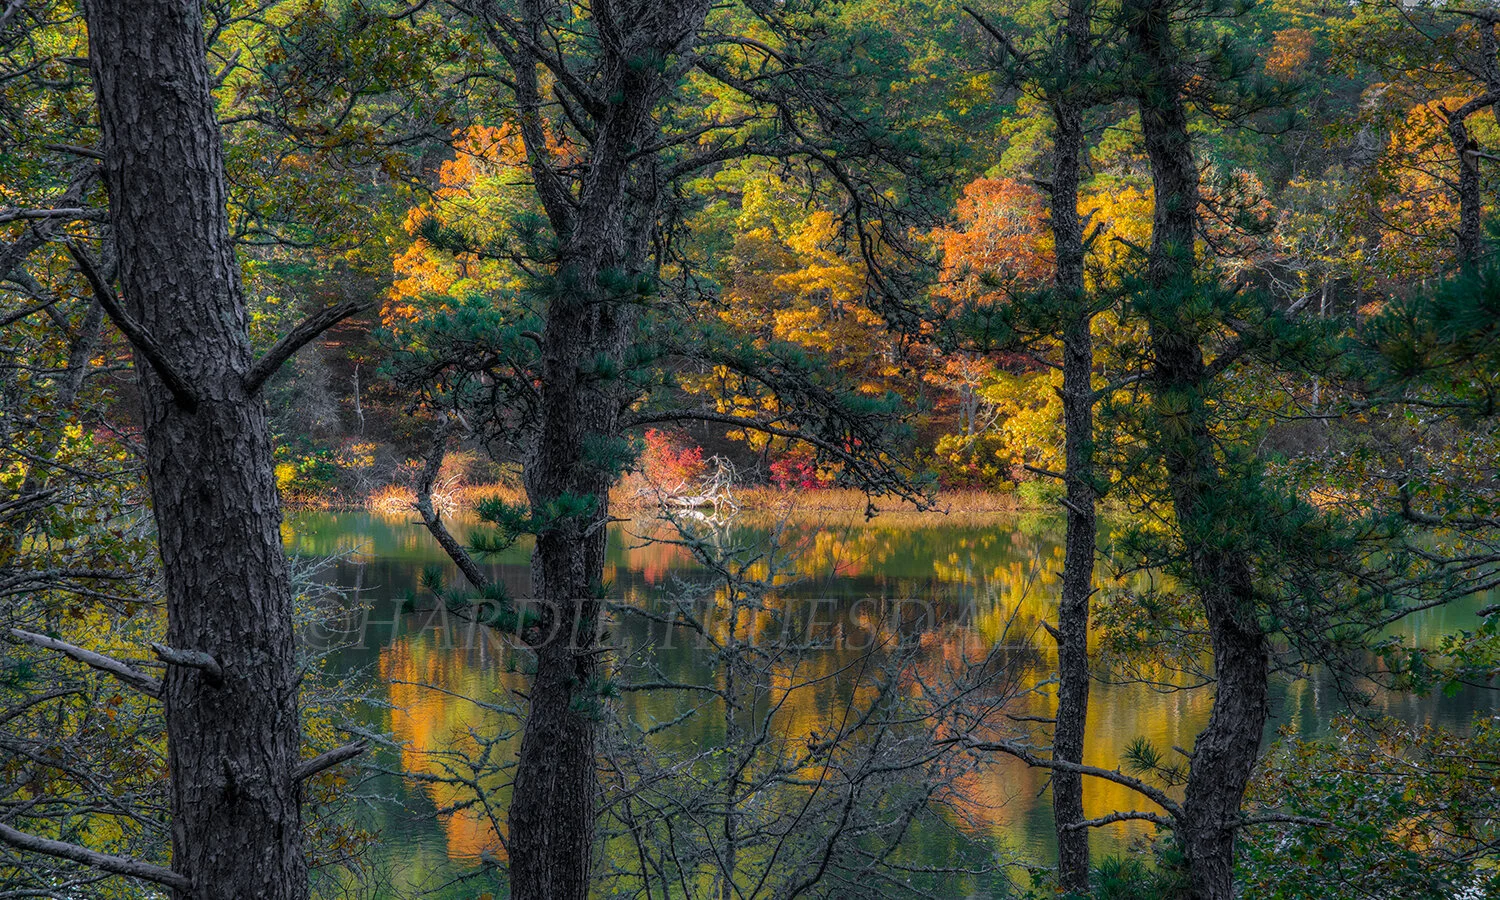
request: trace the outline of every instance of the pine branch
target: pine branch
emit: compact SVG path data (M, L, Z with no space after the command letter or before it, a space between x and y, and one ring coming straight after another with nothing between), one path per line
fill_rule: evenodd
M121 681L154 698L160 698L162 686L160 682L120 661L57 639L12 627L10 634L15 638L42 648L59 652L94 669L111 674Z
M66 241L67 248L92 288L99 302L111 319L135 349L147 362L168 389L180 407L190 412L196 409L198 402L197 396L188 383L169 363L163 350L141 324L128 314L85 250L72 241Z
M279 341L252 365L244 380L246 390L252 394L256 393L270 377L301 348L318 337L334 325L354 314L369 308L370 304L365 301L347 301L318 311L310 316Z
M108 873L141 879L183 892L191 891L192 882L185 876L172 870L127 857L100 853L78 845L44 838L19 831L0 822L0 840L18 849L84 864Z
M1082 774L1109 781L1129 788L1144 796L1164 809L1175 819L1179 819L1184 815L1181 806L1160 789L1119 771L1040 757L1027 748L1009 741L980 742L971 740L968 745L975 750L1003 752L1021 760L1031 767Z

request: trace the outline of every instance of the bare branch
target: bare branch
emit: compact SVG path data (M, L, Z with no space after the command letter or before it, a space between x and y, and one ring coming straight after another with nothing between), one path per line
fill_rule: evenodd
M172 870L126 857L100 853L78 845L49 839L25 833L0 822L0 840L19 849L76 862L113 874L141 879L184 892L191 890L193 882L185 876Z
M1128 787L1155 803L1171 814L1174 819L1180 819L1183 814L1182 807L1162 790L1119 771L1040 757L1030 749L1010 741L999 741L987 742L973 741L968 744L973 750L1000 751L1019 759L1033 767L1088 775Z
M219 662L210 654L200 651L175 649L159 643L150 644L158 658L171 665L197 669L204 672L211 684L219 687L223 682L223 670Z
M992 24L985 16L968 6L964 6L963 11L968 15L1015 59L1022 60L1026 58L1003 31Z
M369 745L365 740L361 739L333 749L305 761L298 765L292 773L293 781L302 781L327 769L352 759L365 752Z
M489 587L490 581L461 543L449 532L432 503L432 490L443 460L448 438L460 425L458 418L444 415L439 420L427 458L416 487L416 508L429 532L461 571L472 586L482 591Z
M98 160L103 160L103 153L97 149L69 144L44 144L44 148L53 151L75 155Z
M10 709L0 716L0 727L23 715L35 707L52 700L67 696L79 694L81 690L77 688L63 688L50 691L45 693L28 697L17 706Z
M370 304L366 301L347 301L318 311L310 316L279 341L254 363L245 377L245 389L252 394L258 391L269 377L273 374L300 349L334 325L352 315L368 308Z
M21 220L53 220L57 219L78 220L82 219L101 220L106 216L103 210L80 207L76 208L58 208L54 209L38 208L32 209L22 208L0 209L0 224Z
M1332 826L1333 822L1325 819L1291 814L1269 813L1242 817L1237 823L1240 827L1275 823L1296 824L1324 827Z
M87 252L73 241L66 241L67 248L92 288L99 302L114 323L167 387L179 406L190 412L196 409L198 402L196 395L187 382L168 362L162 349L140 323L128 314L113 291L100 274Z
M55 297L36 304L29 306L15 312L0 316L0 327L6 327L39 311L49 310L52 306L60 301L62 297Z
M1039 475L1062 481L1067 481L1067 475L1062 473L1029 464L1022 464L1025 469Z
M95 669L112 675L123 682L150 696L159 698L161 694L161 682L120 661L57 639L12 627L10 634L15 638L42 648L62 653L70 658L83 663Z
M1072 831L1098 827L1124 821L1147 821L1152 822L1163 828L1169 829L1173 828L1175 823L1170 819L1157 814L1140 811L1120 811L1097 818L1068 823L1061 825L1061 830Z

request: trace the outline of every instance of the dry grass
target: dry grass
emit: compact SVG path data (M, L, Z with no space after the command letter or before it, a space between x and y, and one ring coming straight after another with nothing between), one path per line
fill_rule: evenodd
M517 486L498 483L488 484L466 485L456 488L454 493L458 502L463 508L472 509L484 500L497 500L508 503L517 504L525 502L525 491Z
M416 495L411 488L401 485L388 485L371 493L365 504L365 509L384 515L408 515L415 509ZM434 508L441 516L452 516L472 505L464 500L462 487L446 486L440 483L433 489L432 500Z
M752 516L766 515L804 517L855 517L863 519L869 504L866 495L855 489L830 489L807 491L789 491L766 487L751 487L735 490L734 495L743 511ZM1026 507L1014 493L990 493L975 491L940 492L932 509L918 509L913 503L887 498L878 499L875 504L883 521L889 519L960 522L1022 511ZM448 516L471 510L483 500L496 499L511 503L525 503L525 493L516 485L499 483L466 485L451 483L438 485L432 497L439 513ZM410 488L392 484L373 492L365 505L369 510L389 515L410 514L416 497ZM648 511L655 507L657 500L622 485L611 493L611 507L623 513Z

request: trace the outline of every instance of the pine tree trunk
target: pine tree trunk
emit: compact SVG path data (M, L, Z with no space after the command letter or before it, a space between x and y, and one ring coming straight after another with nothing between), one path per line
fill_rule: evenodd
M560 244L542 329L539 415L528 433L523 476L532 515L549 521L538 535L532 559L532 589L542 615L536 665L509 811L510 888L513 900L586 900L590 888L596 825L600 655L597 639L603 613L602 582L609 513L608 494L619 473L598 451L621 438L619 419L639 390L605 372L620 364L635 336L640 297L633 287L651 270L649 254L658 212L653 158L637 151L659 138L658 106L682 74L665 63L692 47L706 19L710 1L644 3L625 21L609 25L623 30L620 47L605 43L593 65L601 95L608 97L577 173L560 174L554 149L530 116L544 104L536 76L539 63L525 46L502 46L512 63L523 113L522 132L541 198ZM540 3L526 8L524 26L540 34L545 8ZM573 504L587 498L594 504L582 515ZM573 510L553 519L555 510Z
M1475 155L1476 147L1468 130L1464 110L1449 116L1447 129L1458 164L1458 180L1456 188L1459 202L1459 223L1457 233L1457 260L1461 268L1471 269L1480 262L1483 252L1483 201L1479 168L1479 158Z
M542 417L526 458L524 479L534 516L576 499L591 498L593 505L588 514L564 517L538 535L532 559L533 591L544 619L536 649L537 661L510 808L511 892L515 900L585 900L589 892L596 821L599 651L596 640L602 614L602 577L609 516L608 493L616 475L590 461L589 448L616 434L621 405L613 391L591 380L586 370L588 359L620 359L634 330L634 307L600 297L605 271L622 272L619 262L626 242L622 227L575 244L584 260L571 266L562 282L572 289L551 302L543 335Z
M1082 765L1090 686L1088 635L1097 532L1094 485L1091 315L1085 302L1084 237L1077 206L1084 138L1080 112L1065 101L1054 104L1055 142L1051 217L1056 251L1058 292L1070 306L1063 336L1063 381L1062 394L1065 441L1067 516L1063 576L1057 631L1059 685L1052 754L1055 759ZM1088 829L1079 827L1084 820L1082 775L1076 772L1052 771L1052 799L1058 846L1059 887L1065 892L1083 895L1089 891L1090 862Z
M168 644L175 649L209 653L223 667L222 684L197 668L168 667L164 688L171 787L173 867L193 882L179 899L302 900L309 895L297 787L292 774L299 759L298 676L293 644L291 590L279 532L280 510L271 462L273 449L262 401L247 391L244 378L252 363L245 304L228 228L223 154L205 59L200 5L180 0L85 0L91 65L101 120L105 178L125 308L147 331L196 396L196 404L181 402L137 351L147 464L166 586Z
M1168 12L1158 0L1148 0L1134 10L1129 30L1147 76L1138 93L1143 135L1153 177L1155 208L1147 277L1151 296L1144 301L1153 361L1152 377L1159 446L1170 489L1177 526L1209 628L1217 688L1209 723L1194 744L1179 834L1193 900L1230 900L1234 895L1234 843L1243 796L1257 760L1262 733L1269 714L1267 645L1257 621L1251 566L1245 553L1215 539L1223 523L1214 521L1211 507L1231 489L1216 459L1206 396L1210 380L1199 343L1200 324L1187 319L1181 298L1193 291L1200 184L1181 93L1183 88Z

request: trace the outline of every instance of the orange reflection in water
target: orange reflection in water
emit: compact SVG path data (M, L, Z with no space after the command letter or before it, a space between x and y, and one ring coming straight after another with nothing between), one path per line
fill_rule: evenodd
M480 742L513 731L514 719L491 707L503 699L519 677L508 671L506 648L488 644L482 652L466 645L458 635L429 633L402 638L383 647L379 659L379 676L389 684L390 730L401 747L401 769L411 774L439 811L449 856L454 859L505 858L503 809L510 793L504 772L477 772L468 760L479 760L486 749ZM490 759L509 760L519 748L519 734L502 740L489 749ZM476 779L492 802L476 804L472 788L456 782L457 778Z

